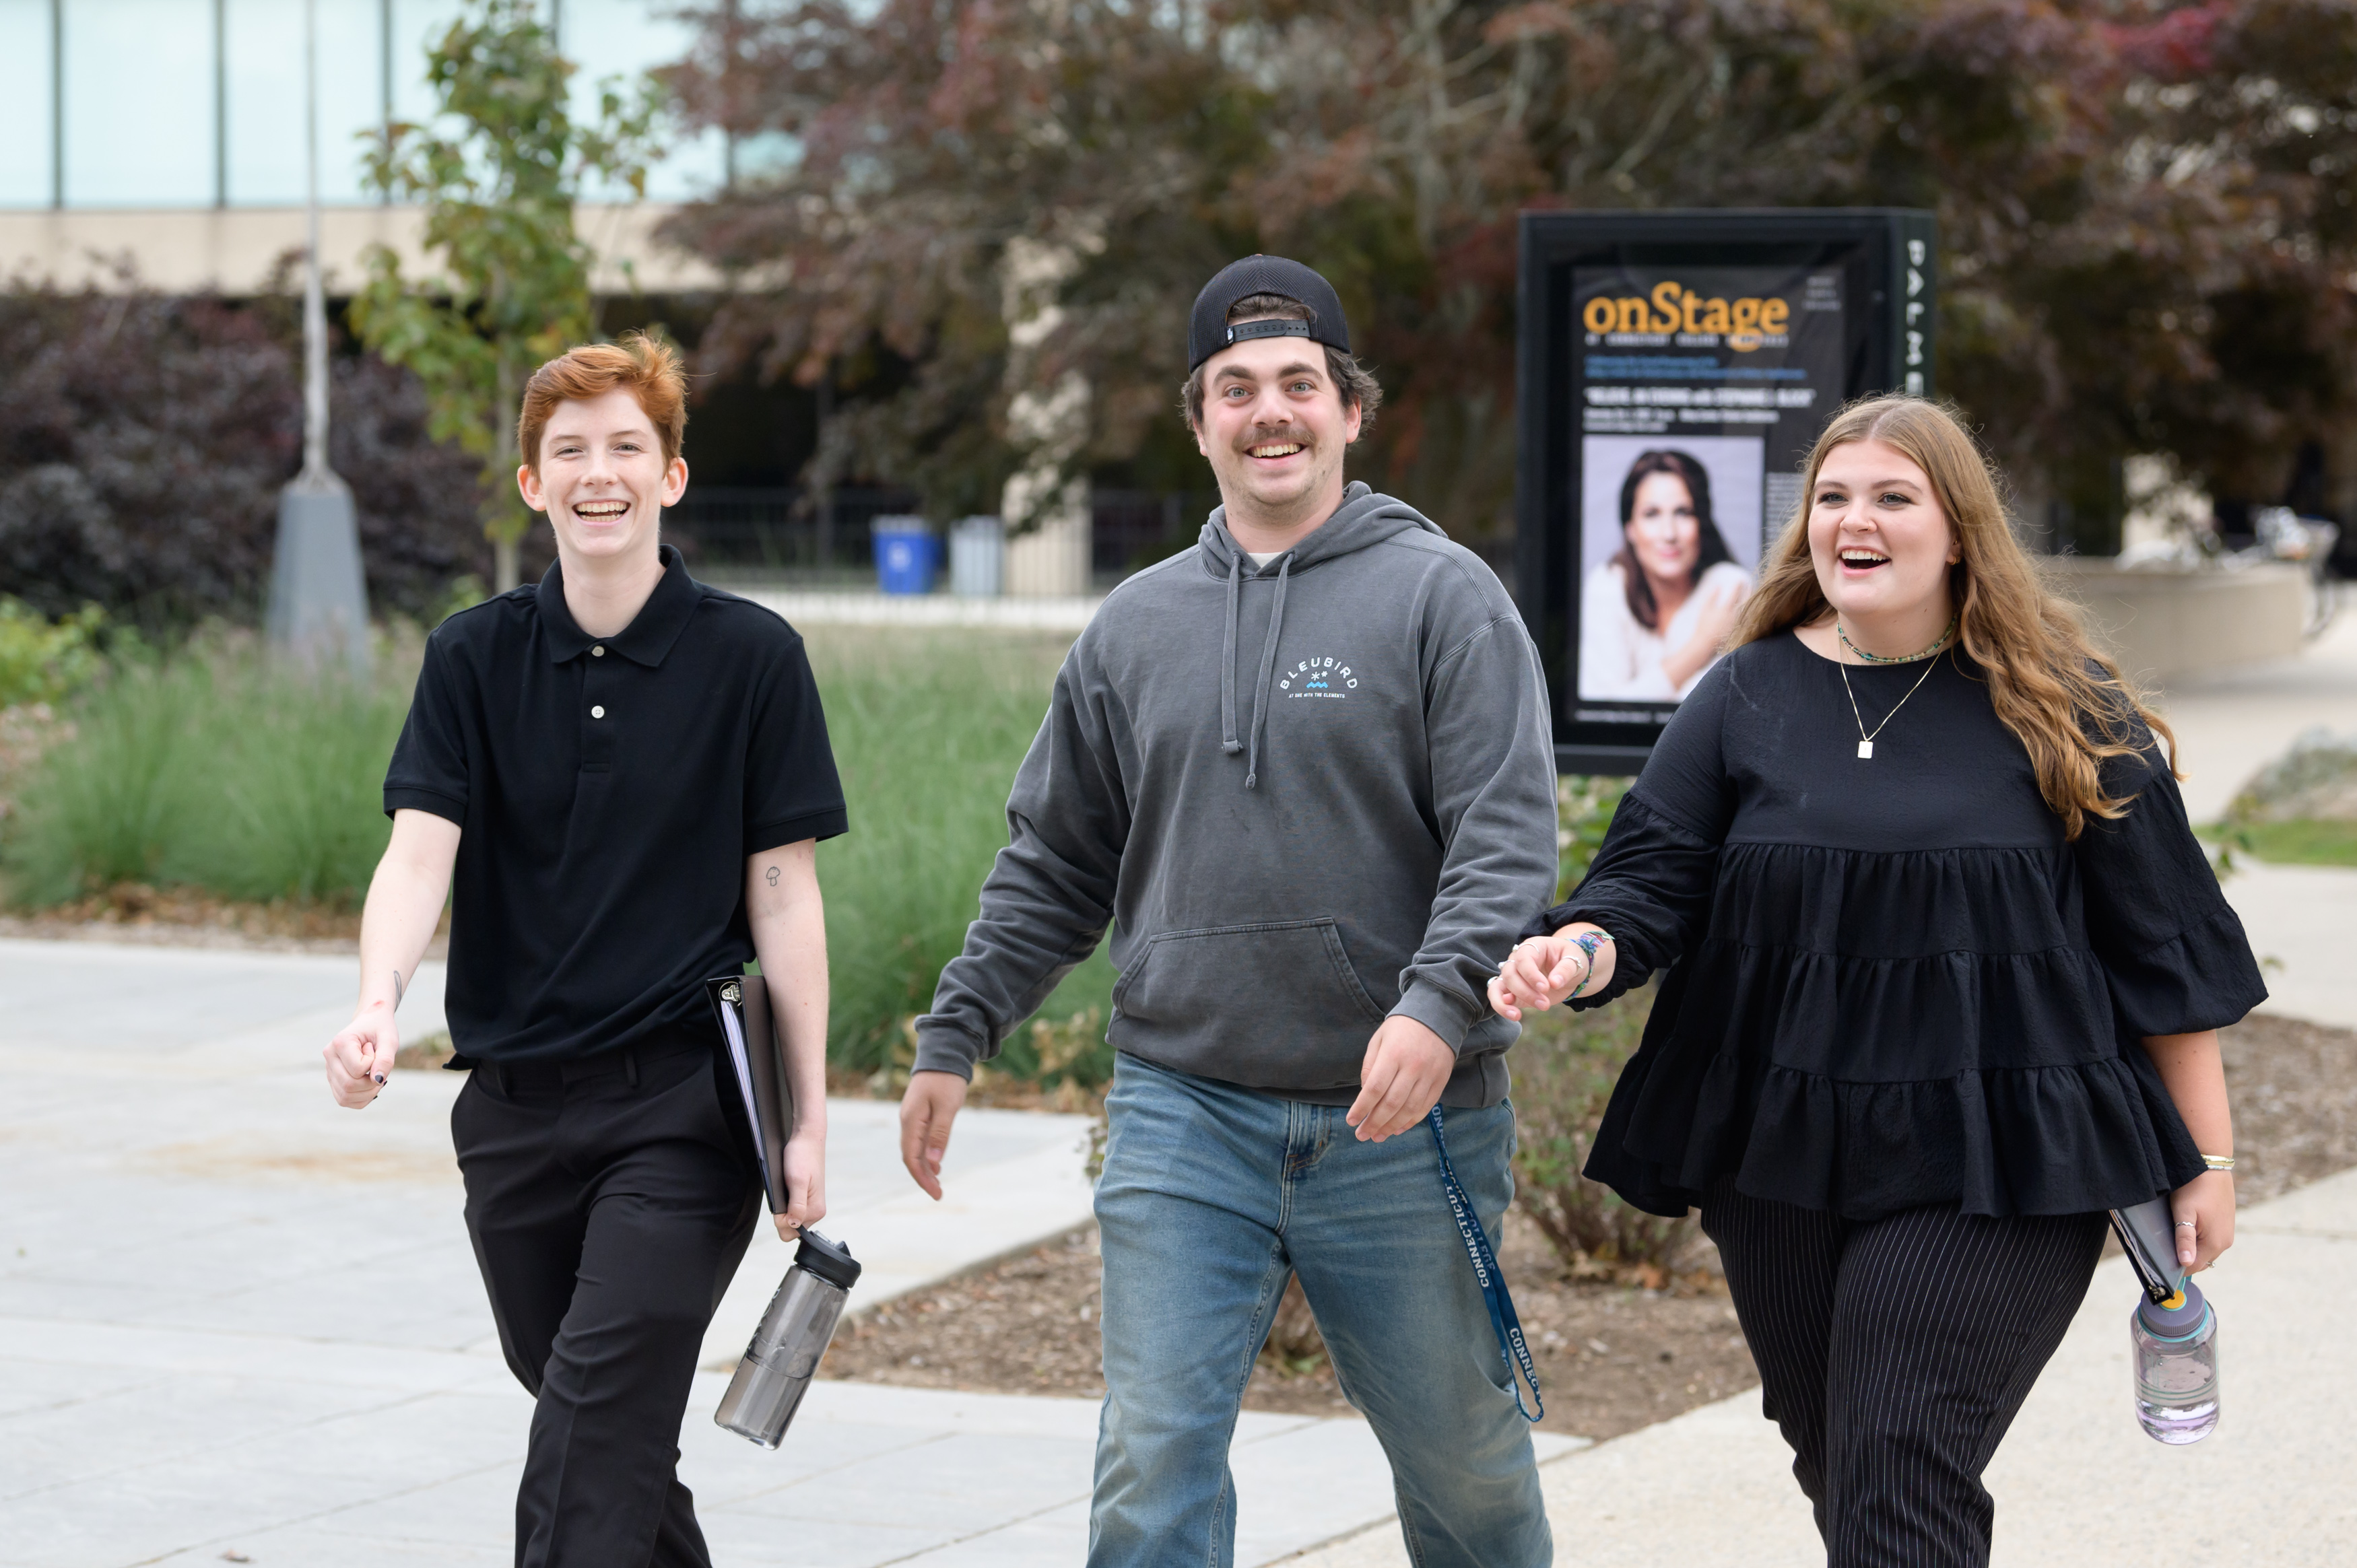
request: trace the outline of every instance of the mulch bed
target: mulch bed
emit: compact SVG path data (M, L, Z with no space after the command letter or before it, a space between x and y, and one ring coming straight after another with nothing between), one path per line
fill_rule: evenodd
M1569 1281L1534 1225L1510 1213L1501 1262L1540 1370L1546 1403L1543 1430L1602 1438L1630 1431L1751 1386L1758 1379L1721 1284L1702 1273L1661 1289ZM1100 1266L1094 1230L1090 1228L988 1270L889 1303L853 1319L838 1331L822 1370L831 1378L913 1386L1100 1398L1098 1324ZM1244 1403L1249 1410L1329 1416L1351 1411L1322 1359L1305 1373L1282 1370L1265 1356L1248 1385Z
M1501 1260L1539 1364L1548 1408L1543 1429L1603 1439L1634 1430L1755 1385L1758 1378L1722 1283L1706 1270L1663 1283L1663 1288L1575 1279L1527 1219L1510 1213ZM888 1304L852 1320L838 1333L823 1369L827 1377L915 1386L1090 1397L1103 1395L1098 1359L1099 1262L1093 1230L1082 1231L993 1268ZM2238 1197L2250 1205L2357 1165L2357 1032L2260 1015L2224 1033L2223 1045L2237 1126ZM1350 1410L1326 1368L1290 1373L1265 1356L1246 1391L1246 1409L1331 1416Z
M2235 1128L2237 1203L2247 1207L2357 1165L2357 1031L2261 1014L2222 1032L2222 1041Z

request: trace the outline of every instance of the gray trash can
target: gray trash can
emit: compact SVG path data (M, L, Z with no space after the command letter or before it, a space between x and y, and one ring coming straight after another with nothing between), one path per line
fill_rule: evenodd
M966 597L996 597L1004 592L1005 540L1002 521L996 516L976 515L958 520L950 530L950 585L952 595Z

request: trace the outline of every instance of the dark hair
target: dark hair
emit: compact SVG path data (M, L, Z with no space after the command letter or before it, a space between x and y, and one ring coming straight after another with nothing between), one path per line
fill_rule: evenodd
M1383 396L1379 381L1351 354L1322 344L1329 378L1336 386L1345 409L1355 407L1360 414L1362 437L1372 427ZM1225 319L1231 325L1248 320L1273 319L1316 321L1316 311L1298 301L1276 295L1256 294L1241 298L1228 310ZM1182 411L1190 429L1200 429L1204 396L1204 367L1199 365L1182 385Z
M1643 479L1658 473L1679 478L1687 489L1699 527L1698 553L1690 582L1696 582L1712 565L1733 559L1713 518L1707 469L1693 456L1676 449L1652 449L1641 453L1631 465L1620 489L1619 503L1620 522L1625 533L1620 548L1609 560L1622 566L1626 603L1633 618L1649 630L1658 630L1658 606L1651 585L1625 536L1631 519L1637 491Z

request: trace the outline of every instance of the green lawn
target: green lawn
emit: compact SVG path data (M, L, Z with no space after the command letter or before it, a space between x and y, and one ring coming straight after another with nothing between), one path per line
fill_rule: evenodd
M2223 843L2236 854L2268 863L2357 867L2357 822L2305 820L2276 822L2241 822L2212 824L2202 829L2202 836L2214 843Z

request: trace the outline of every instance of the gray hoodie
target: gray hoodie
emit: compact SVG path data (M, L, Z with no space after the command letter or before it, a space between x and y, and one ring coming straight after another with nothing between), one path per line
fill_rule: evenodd
M932 1012L919 1020L916 1068L969 1073L1112 929L1117 982L1107 1036L1118 1049L1160 1065L1315 1103L1349 1103L1372 1033L1388 1014L1415 1017L1460 1053L1443 1103L1486 1107L1507 1091L1502 1054L1518 1030L1489 1011L1483 988L1526 919L1551 898L1557 873L1554 773L1543 678L1533 645L1505 590L1484 564L1404 502L1351 483L1338 511L1292 550L1255 569L1213 511L1194 549L1130 577L1110 595L1071 650L1007 804L1011 843L997 855L962 954L942 972Z

